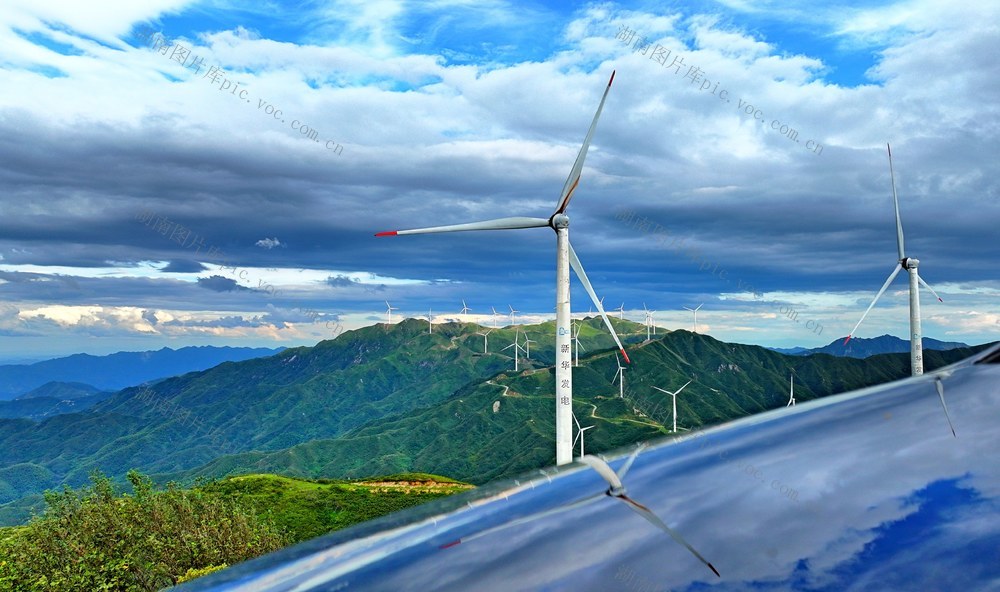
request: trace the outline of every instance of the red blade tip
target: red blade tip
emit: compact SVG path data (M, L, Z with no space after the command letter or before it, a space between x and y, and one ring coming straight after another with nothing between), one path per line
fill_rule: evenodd
M845 345L849 342L852 337L851 335L850 335L845 338L843 345Z
M386 231L384 232L380 232L375 234L376 237L392 236L396 236L398 231Z
M441 546L440 548L443 549L449 548L457 545L461 543L461 539L454 541Z
M626 362L626 363L631 364L631 362L627 354L623 348L621 351L623 355Z
M616 71L613 71L610 79L608 85L610 87L613 81Z

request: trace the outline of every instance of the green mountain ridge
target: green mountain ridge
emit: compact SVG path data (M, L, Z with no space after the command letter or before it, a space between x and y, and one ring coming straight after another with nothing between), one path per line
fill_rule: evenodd
M678 398L679 425L692 430L786 405L789 373L796 373L796 399L800 402L908 376L908 356L893 354L862 360L825 355L809 357L786 356L760 347L724 343L707 336L677 331L629 351L634 363L626 373L625 399L618 398L618 388L609 382L618 366L612 349L583 359L574 373L574 412L583 425L597 426L586 434L587 451L597 452L670 434L670 397L652 389L651 384L673 391L689 379L695 380ZM309 477L332 475L347 477L403 470L424 470L479 484L554 463L553 401L550 395L554 372L549 368L502 373L479 383L467 385L444 403L411 413L378 420L337 438L312 441L277 451L254 451L220 457L195 470L160 476L172 479L208 478L258 471ZM939 367L969 356L970 350L944 352L925 351L927 368ZM499 412L493 413L494 402L501 401Z
M0 505L0 524L21 521L41 491L64 484L82 485L94 469L116 477L133 468L163 478L184 480L252 472L271 472L303 477L347 477L415 471L444 474L475 484L554 463L552 324L498 328L489 334L489 353L483 353L482 326L465 323L437 324L429 335L426 322L410 319L391 326L381 324L348 332L331 341L169 378L143 388L126 388L84 412L60 415L37 422L24 419L0 420ZM581 360L574 374L575 413L584 425L598 425L585 436L588 449L595 452L667 434L669 407L651 384L673 390L691 378L696 381L678 397L679 424L689 429L785 405L789 372L797 372L796 397L801 401L904 377L908 372L908 356L895 354L864 359L785 356L760 347L722 343L708 336L677 330L645 343L645 326L612 318L635 363L626 371L626 398L621 400L611 380L617 368L614 343L599 318L581 321ZM508 354L517 331L533 338L532 360L522 360L517 373ZM926 353L928 369L966 357L971 350ZM11 483L3 472L16 467Z

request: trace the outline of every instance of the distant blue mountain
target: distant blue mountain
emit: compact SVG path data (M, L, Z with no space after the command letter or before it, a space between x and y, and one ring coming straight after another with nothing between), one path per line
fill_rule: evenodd
M211 368L225 362L246 360L274 355L285 349L201 346L176 349L164 348L156 351L134 352L120 352L104 356L80 354L29 364L0 366L0 401L17 398L51 382L70 383L82 383L100 391L113 391L150 381ZM61 400L64 393L39 393L40 398L53 395Z
M910 351L910 342L887 334L874 338L853 338L845 345L842 337L825 346L811 349L795 348L802 350L798 352L781 352L802 356L824 353L840 357L865 358L875 355L890 353L906 353ZM942 351L970 347L966 344L959 342L944 342L931 338L926 337L922 339L923 349Z
M807 348L802 347L782 348L769 347L770 350L787 355L799 355L810 350Z

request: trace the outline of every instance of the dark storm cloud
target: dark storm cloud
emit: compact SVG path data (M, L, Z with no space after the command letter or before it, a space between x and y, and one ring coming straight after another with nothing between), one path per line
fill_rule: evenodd
M217 292L225 292L241 290L250 290L240 285L234 280L215 275L205 278L197 278L197 286Z
M190 260L172 260L160 270L167 273L195 273L207 270L208 268L196 261Z

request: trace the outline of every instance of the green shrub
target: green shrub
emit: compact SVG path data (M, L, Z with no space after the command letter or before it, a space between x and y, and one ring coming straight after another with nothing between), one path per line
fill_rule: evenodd
M98 473L91 475L91 485L76 491L70 489L46 494L46 511L21 528L0 530L0 590L21 591L151 591L178 583L182 577L198 576L285 546L286 538L273 524L234 500L199 490L182 490L171 484L164 490L155 490L150 479L132 470L128 475L135 494L122 496L108 478Z

